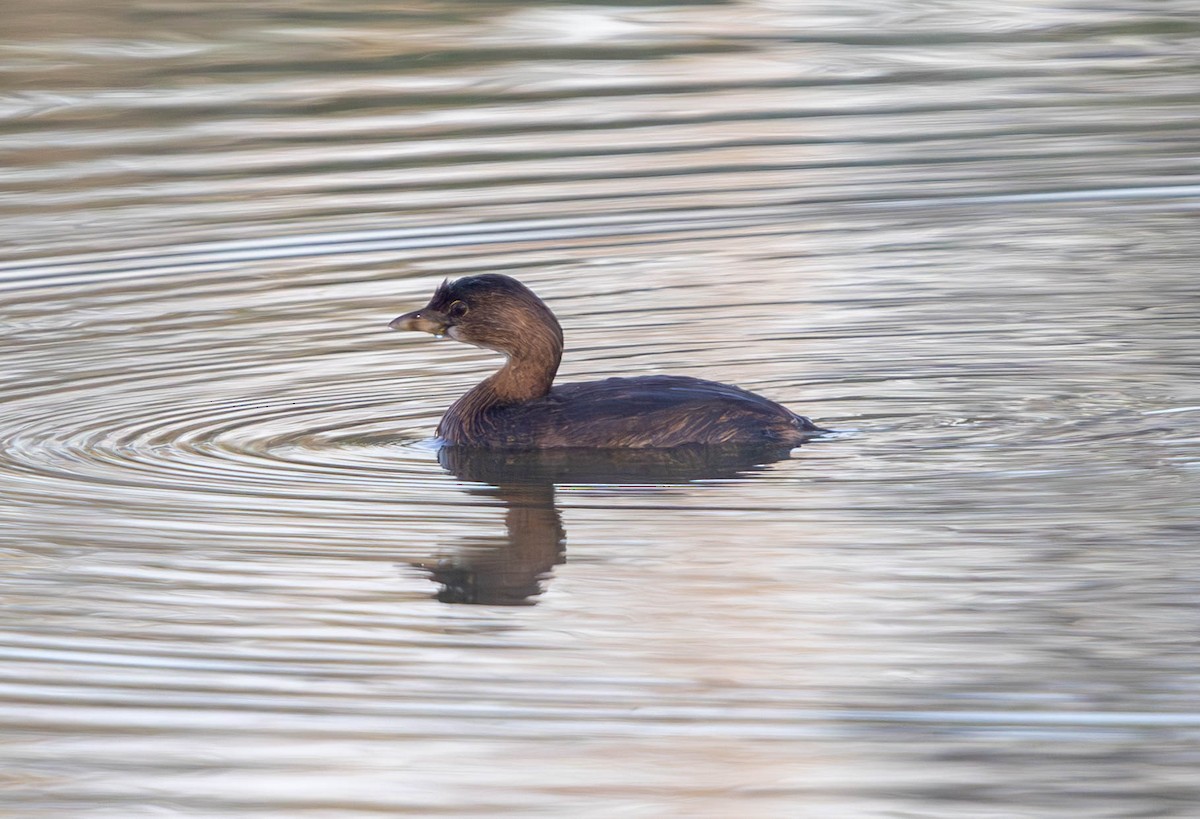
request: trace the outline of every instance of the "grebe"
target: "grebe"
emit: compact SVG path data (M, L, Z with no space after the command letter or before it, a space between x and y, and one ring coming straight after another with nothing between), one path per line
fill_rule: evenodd
M509 276L487 273L445 282L438 287L427 306L392 320L391 329L423 331L499 352L507 358L504 367L460 398L445 412L436 433L447 444L503 449L598 448L670 448L688 445L796 445L820 430L811 420L763 397L734 386L683 376L645 376L553 385L563 352L563 332L553 313L529 288Z

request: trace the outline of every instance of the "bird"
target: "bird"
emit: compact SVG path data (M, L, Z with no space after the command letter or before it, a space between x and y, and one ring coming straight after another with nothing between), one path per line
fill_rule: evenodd
M426 306L393 319L391 329L424 332L501 353L507 359L500 369L448 407L435 433L443 444L493 449L626 448L671 448L684 446L739 445L795 446L822 430L813 421L753 392L727 384L678 375L652 375L555 384L565 342L561 326L551 309L528 287L506 274L486 273L444 281L435 291Z

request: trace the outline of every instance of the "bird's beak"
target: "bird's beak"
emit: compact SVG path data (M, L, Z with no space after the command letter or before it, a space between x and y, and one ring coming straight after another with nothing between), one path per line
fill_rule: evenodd
M406 330L426 332L435 335L445 335L449 324L448 318L440 312L426 308L401 315L390 322L389 327L394 330Z

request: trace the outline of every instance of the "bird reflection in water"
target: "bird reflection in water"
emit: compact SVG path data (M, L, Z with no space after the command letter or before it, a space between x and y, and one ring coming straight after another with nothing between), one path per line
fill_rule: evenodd
M465 539L452 557L413 564L441 587L435 597L442 602L513 606L534 604L554 566L565 561L566 533L554 498L557 484L621 486L678 486L702 480L727 479L745 475L789 456L790 448L777 446L735 447L705 446L656 449L595 450L565 449L510 451L448 446L438 452L441 465L461 480L478 484L470 493L499 498L505 507L505 537Z

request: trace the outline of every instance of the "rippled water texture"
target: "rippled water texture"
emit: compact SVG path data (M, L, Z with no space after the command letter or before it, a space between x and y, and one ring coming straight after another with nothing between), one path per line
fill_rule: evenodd
M874 817L1193 817L1200 814L1200 279L1200 16L1192 0L1047 4L718 2L695 4L70 2L0 3L0 500L0 814L16 817L496 815ZM420 306L441 278L487 270L518 276L548 300L567 330L566 379L671 372L738 382L837 430L777 461L766 453L465 458L430 440L442 409L498 364L486 350L385 330L393 315Z

